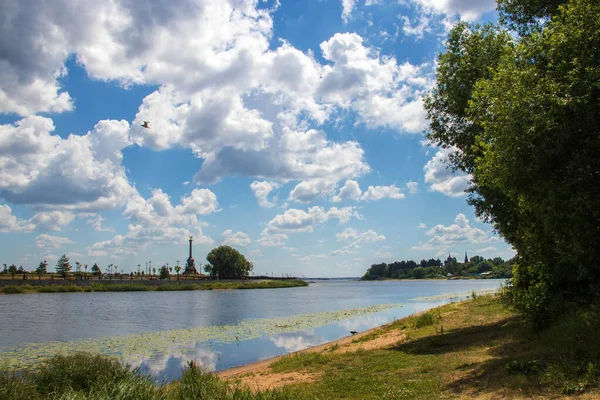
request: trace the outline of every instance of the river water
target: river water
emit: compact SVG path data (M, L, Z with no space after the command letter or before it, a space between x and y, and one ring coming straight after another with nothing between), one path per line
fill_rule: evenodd
M364 282L352 280L318 280L306 287L275 289L214 291L18 294L0 296L0 368L19 368L56 353L86 350L118 355L122 360L151 374L159 381L176 379L189 360L195 360L214 372L314 346L349 335L351 331L362 331L417 312L466 297L473 291L482 291L499 288L503 280L435 280Z

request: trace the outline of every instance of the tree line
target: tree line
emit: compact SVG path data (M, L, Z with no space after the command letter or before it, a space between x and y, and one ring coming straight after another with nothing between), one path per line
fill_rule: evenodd
M93 263L88 276L88 265L76 261L74 270L70 260L65 253L58 260L55 267L55 273L65 280L72 276L76 279L87 279L91 276L101 279L104 274L112 278L113 274L121 278L125 277L142 279L145 275L151 279L158 273L158 279L170 279L174 270L178 280L181 271L185 274L197 274L195 267L190 269L179 266L171 267L167 263L160 267L145 271L141 271L138 263L138 271L122 272L118 273L119 265L109 264L103 273L97 263ZM253 264L249 261L237 250L229 246L220 246L211 250L207 256L208 263L203 266L204 271L213 279L240 279L248 276L253 269ZM10 274L14 280L17 274L22 274L25 280L29 272L21 266L3 264L2 274ZM48 263L44 259L34 271L38 278L48 274Z
M449 257L443 262L439 259L422 260L418 263L412 260L404 261L398 261L388 264L386 263L374 264L369 268L361 280L395 279L413 279L436 278L452 276L473 276L483 278L508 278L512 277L512 260L506 261L499 257L485 259L479 255L469 258L465 255L465 262L459 263L455 257Z

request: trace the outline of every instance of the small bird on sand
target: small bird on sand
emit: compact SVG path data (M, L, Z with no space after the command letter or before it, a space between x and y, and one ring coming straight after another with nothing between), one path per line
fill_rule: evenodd
M358 333L357 331L350 331L351 334L354 335Z
M149 126L149 121L144 121L142 125L141 126L145 128L149 128L147 129L151 128Z

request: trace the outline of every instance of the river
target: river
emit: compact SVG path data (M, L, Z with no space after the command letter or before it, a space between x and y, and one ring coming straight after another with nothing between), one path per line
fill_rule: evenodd
M0 366L18 368L56 353L86 350L118 355L122 360L151 374L159 381L176 379L189 360L195 360L214 372L317 345L349 335L351 331L362 331L420 311L463 298L473 292L500 288L503 280L427 280L370 282L333 280L318 280L306 287L279 289L212 291L82 293L22 294L0 295Z

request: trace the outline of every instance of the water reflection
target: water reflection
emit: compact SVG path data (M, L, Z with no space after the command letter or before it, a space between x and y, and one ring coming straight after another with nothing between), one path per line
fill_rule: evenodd
M287 353L303 350L329 341L323 336L315 334L315 329L312 329L294 333L286 333L270 336L269 338L276 347L284 349Z

